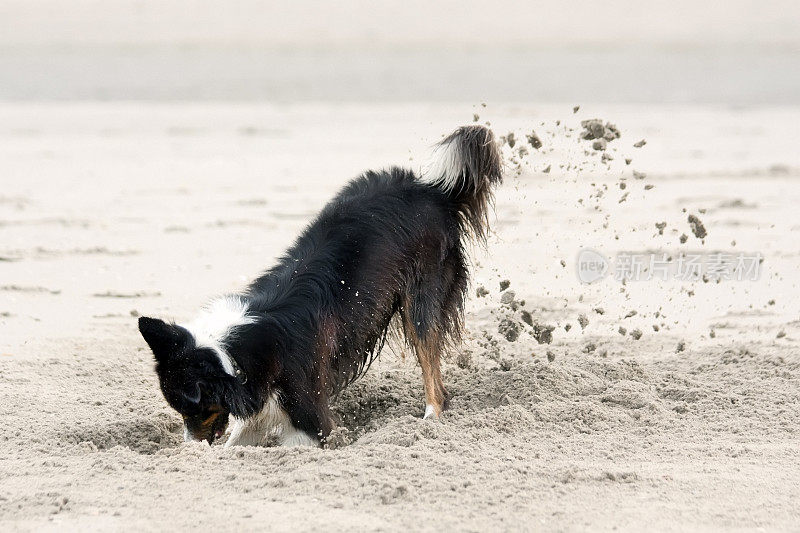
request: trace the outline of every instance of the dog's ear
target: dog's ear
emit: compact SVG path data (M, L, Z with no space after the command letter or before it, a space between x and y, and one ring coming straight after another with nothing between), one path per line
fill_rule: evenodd
M182 336L178 328L161 320L147 317L140 317L138 321L139 330L145 340L150 347L157 361L164 360L177 349L182 339Z
M201 397L201 387L199 383L195 383L189 385L182 393L184 397L185 401L191 404L199 404Z

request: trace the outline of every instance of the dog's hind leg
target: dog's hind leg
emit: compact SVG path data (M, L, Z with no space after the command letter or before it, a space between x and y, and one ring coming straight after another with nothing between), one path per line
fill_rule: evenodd
M418 279L409 286L404 296L401 310L405 338L416 354L422 370L426 401L424 418L438 417L447 405L448 395L442 380L440 364L441 356L449 342L459 341L463 319L463 305L467 282L466 266L460 247L453 247L441 256L421 257L422 268Z
M447 400L447 393L441 377L440 360L441 348L438 343L431 339L423 339L417 338L415 349L422 370L426 401L426 408L423 418L433 417L437 418L445 408Z
M419 316L421 307L420 302L409 302L402 308L403 320L403 328L406 340L416 355L422 371L426 403L425 413L423 418L438 417L444 409L447 397L447 393L442 380L440 366L441 344L436 332L428 329L422 325L426 322Z
M406 298L401 311L403 319L403 328L406 340L415 353L422 371L426 402L424 418L438 417L445 408L447 399L447 393L441 377L440 359L444 344L444 339L442 335L441 320L445 319L440 307L441 300L436 291L427 293L416 290L414 296Z

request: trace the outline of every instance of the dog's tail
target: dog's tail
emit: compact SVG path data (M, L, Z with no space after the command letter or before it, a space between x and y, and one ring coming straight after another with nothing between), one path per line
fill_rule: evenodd
M430 162L423 170L419 181L442 190L454 203L462 216L467 230L471 230L478 239L485 239L488 223L488 209L492 199L492 187L502 181L502 168L501 157L492 132L484 126L471 125L459 128L436 145Z

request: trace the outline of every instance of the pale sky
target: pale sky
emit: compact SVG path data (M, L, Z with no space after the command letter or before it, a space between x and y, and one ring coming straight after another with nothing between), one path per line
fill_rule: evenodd
M38 44L216 44L220 43L289 46L384 44L393 46L442 44L463 45L516 45L567 46L587 44L744 44L775 44L796 46L800 41L800 0L555 0L541 1L407 0L335 2L306 0L268 3L254 0L53 0L0 0L0 45Z

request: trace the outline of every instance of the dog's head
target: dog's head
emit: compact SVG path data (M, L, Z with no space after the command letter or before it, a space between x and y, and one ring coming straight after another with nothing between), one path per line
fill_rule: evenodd
M185 427L185 437L189 440L205 440L211 443L223 434L227 426L230 412L226 399L235 386L235 378L226 373L215 351L211 348L197 345L191 333L182 327L153 318L141 317L139 321L139 330L154 354L161 389L167 402L183 416Z

